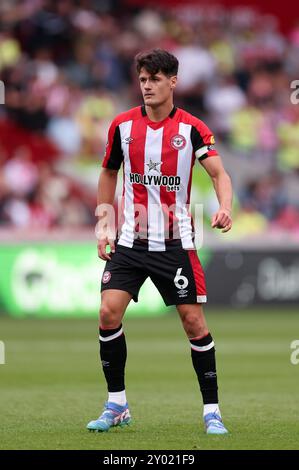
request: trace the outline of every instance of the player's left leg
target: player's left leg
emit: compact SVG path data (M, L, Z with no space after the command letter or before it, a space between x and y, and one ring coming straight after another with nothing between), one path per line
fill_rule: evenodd
M191 353L193 365L197 375L204 402L204 417L207 433L223 434L227 432L222 423L219 407L214 343L208 329L201 304L206 301L206 290L204 273L197 255L196 250L188 250L178 247L164 252L153 252L147 260L147 265L151 279L161 294L166 305L176 305L191 346Z
M183 326L191 345L191 354L193 366L197 375L200 388L202 395L204 406L203 414L206 430L208 434L224 434L228 432L222 422L218 401L218 389L216 368L215 351L213 338L209 332L201 303L194 304L185 304L175 305L180 316Z

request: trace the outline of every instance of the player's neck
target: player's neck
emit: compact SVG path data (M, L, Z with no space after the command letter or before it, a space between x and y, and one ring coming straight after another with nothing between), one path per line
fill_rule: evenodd
M145 106L146 112L148 117L151 121L156 122L162 121L167 118L173 109L174 106L173 101L169 101L160 106L154 108L149 106Z

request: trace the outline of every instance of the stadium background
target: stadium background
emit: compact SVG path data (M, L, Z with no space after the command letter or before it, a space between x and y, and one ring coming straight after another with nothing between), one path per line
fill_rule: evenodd
M298 303L299 295L299 112L298 95L290 83L299 79L299 24L294 11L286 8L278 14L276 4L252 2L244 6L235 1L210 2L158 2L77 0L2 0L0 7L0 76L5 88L5 105L0 105L0 335L2 358L0 373L2 383L0 448L299 448L293 435L299 430L295 394L298 388L299 365L291 364L291 343L299 337ZM133 431L94 439L84 435L84 426L105 398L105 385L98 371L96 335L99 300L99 282L103 264L96 256L95 221L96 187L109 124L116 114L141 102L132 61L136 52L159 46L172 51L180 60L179 82L174 102L204 120L215 132L217 147L232 178L235 193L233 230L226 235L210 230L209 220L217 204L210 182L199 165L194 167L192 201L204 203L204 244L199 254L207 275L209 303L206 309L209 323L218 347L220 381L225 414L233 433L231 439L207 441L198 427L192 424L201 412L192 370L188 368L188 347L173 309L165 307L153 285L148 280L141 290L139 303L130 305L125 320L129 346L128 385L139 421ZM160 402L173 418L161 423L158 411ZM150 348L144 352L140 339L145 330ZM48 425L46 433L42 421L35 424L36 414ZM257 427L264 438L254 437ZM241 427L246 415L246 433ZM173 429L178 422L180 431Z

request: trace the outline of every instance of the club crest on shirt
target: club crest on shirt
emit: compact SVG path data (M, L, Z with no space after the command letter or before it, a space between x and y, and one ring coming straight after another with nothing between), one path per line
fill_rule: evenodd
M111 280L111 275L110 271L105 271L103 274L102 278L102 282L105 283L109 282L110 278Z
M186 140L184 136L179 134L177 134L171 138L171 145L174 149L179 150L185 148L186 144Z

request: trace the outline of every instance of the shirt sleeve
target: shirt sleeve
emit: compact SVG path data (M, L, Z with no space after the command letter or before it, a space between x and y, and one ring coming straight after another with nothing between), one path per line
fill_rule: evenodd
M124 158L121 145L120 130L117 124L114 119L111 125L108 132L108 140L106 146L106 150L102 164L102 167L110 169L119 170Z
M191 135L191 139L193 147L193 150L197 159L200 161L208 157L216 156L219 154L214 147L215 141L214 136L211 131L206 124L199 120L198 120L196 124L192 126Z

